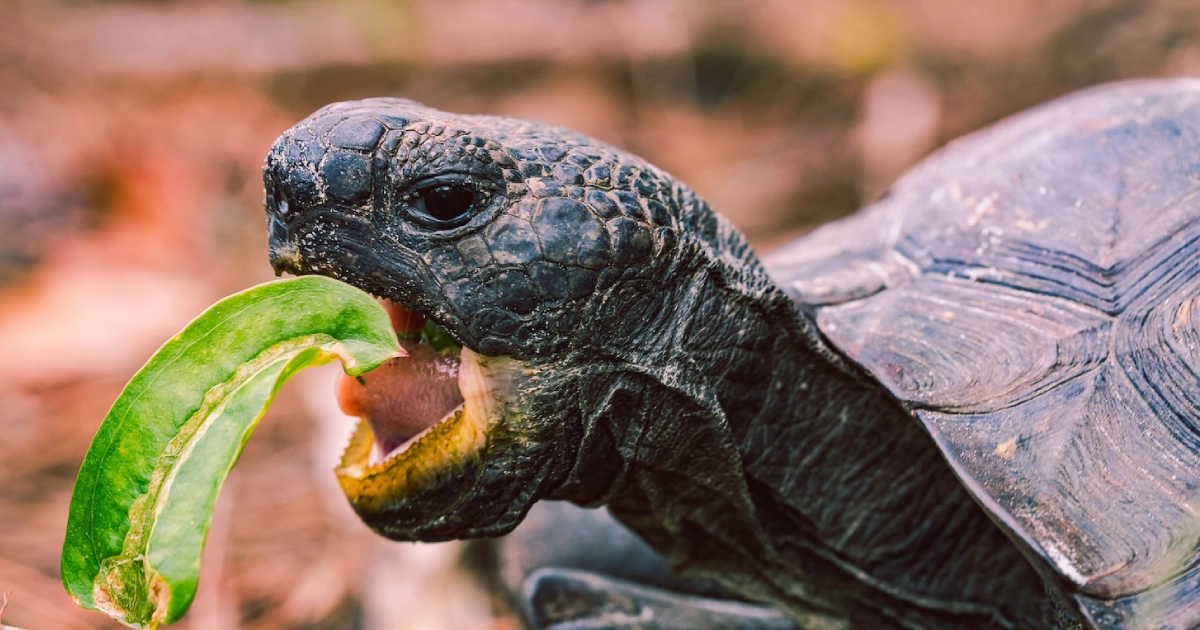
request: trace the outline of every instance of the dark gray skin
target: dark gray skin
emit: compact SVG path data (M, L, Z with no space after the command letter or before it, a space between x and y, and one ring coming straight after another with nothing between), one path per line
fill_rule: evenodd
M502 535L513 529L539 498L603 505L684 573L711 578L753 600L772 603L805 628L1048 628L1059 624L1057 578L1042 575L964 488L923 427L880 385L827 344L812 319L773 283L740 234L683 185L641 159L568 130L515 119L452 115L399 99L372 99L325 107L281 136L264 165L272 263L278 272L329 275L416 309L447 329L465 347L487 356L512 356L526 371L513 387L522 409L492 424L484 451L381 509L359 509L367 524L390 539L427 541ZM420 205L438 185L465 204Z

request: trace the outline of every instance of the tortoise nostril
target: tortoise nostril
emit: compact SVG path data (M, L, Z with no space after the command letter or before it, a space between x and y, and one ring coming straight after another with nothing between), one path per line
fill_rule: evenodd
M290 210L290 205L289 200L286 194L279 190L276 194L276 199L274 207L275 213L282 217L286 217Z
M274 166L264 177L264 183L265 195L264 204L270 224L274 225L280 219L288 219L293 208L286 184L286 174L280 172L279 166ZM274 237L273 228L269 233Z

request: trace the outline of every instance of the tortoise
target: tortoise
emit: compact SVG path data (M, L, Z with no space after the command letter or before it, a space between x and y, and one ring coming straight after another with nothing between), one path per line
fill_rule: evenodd
M712 627L893 628L1194 628L1200 619L1200 80L1122 82L1068 95L951 143L904 175L879 202L758 258L738 231L685 185L639 158L573 131L519 119L448 114L404 99L379 98L328 105L281 135L264 163L270 259L277 273L331 275L391 302L414 363L441 361L451 369L409 371L360 385L361 423L336 472L361 520L388 539L422 541L500 536L514 529L538 499L602 506L684 574L698 576L783 613L774 621L739 608ZM667 627L644 588L600 580L639 616L552 616L531 621L557 627ZM551 581L551 588L525 594L553 603L571 584ZM681 597L675 603L702 611L709 600ZM398 379L411 384L402 396L385 396Z

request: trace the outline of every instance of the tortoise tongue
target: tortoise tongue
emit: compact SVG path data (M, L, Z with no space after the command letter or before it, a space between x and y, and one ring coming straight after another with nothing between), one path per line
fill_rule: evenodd
M384 457L442 419L464 401L458 387L459 356L439 353L433 346L416 341L401 340L401 344L409 356L396 358L357 379L341 374L336 384L337 401L345 414L364 418L371 428L380 456ZM403 333L421 329L425 323L422 316L398 304L382 301L397 332Z

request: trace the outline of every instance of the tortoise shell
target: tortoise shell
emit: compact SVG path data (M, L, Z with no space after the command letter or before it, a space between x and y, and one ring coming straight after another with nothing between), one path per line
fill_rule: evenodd
M1200 80L1134 82L1104 86L1060 99L951 144L900 180L886 198L847 220L829 225L765 257L769 272L840 350L879 380L923 423L967 488L1025 550L1057 579L1097 627L1195 627L1200 624Z

